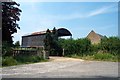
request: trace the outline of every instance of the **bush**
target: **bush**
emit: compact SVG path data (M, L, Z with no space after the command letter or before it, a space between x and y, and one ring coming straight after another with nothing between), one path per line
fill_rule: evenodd
M117 56L115 56L109 53L96 53L98 54L94 54L93 57L95 60L98 60L109 61L107 60L112 61L117 61L118 60Z
M17 61L12 57L4 57L6 58L2 58L2 66L10 66L18 64L17 63Z
M23 63L30 63L39 62L43 60L43 58L38 56L18 56L14 58L18 61L16 62Z
M2 45L2 56L8 56L12 55L12 46L11 48L12 45L6 42L3 42Z
M102 49L105 53L106 52L110 53L114 55L118 55L120 52L120 39L117 37L110 37L108 38L103 38L101 41L101 45L100 43L101 51Z
M91 52L96 53L98 53L100 50L100 44L93 44L95 45L91 45Z
M20 64L29 63L33 63L43 61L48 61L39 56L24 56L10 57L11 56L2 58L2 66L11 66Z
M101 42L102 43L96 44L91 44L90 40L89 40L86 38L76 39L78 40L70 39L59 39L59 43L65 51L64 50L65 56L69 57L82 58L92 60L96 59L94 60L101 60L114 61L118 61L118 58L120 62L120 57L117 56L120 56L120 38L116 37L110 37L108 38L106 37L102 39Z
M64 47L65 52L65 56L74 55L72 54L82 55L86 55L91 52L91 42L86 38L82 38L84 39L76 39L78 40L70 39L65 39L67 40L63 39L61 39L60 38L59 43L62 47L63 49Z

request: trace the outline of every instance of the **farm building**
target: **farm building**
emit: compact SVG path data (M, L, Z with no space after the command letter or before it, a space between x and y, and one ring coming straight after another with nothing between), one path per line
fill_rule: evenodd
M38 32L35 32L29 35L26 35L22 36L22 47L40 47L44 46L44 42L46 31L42 31ZM59 28L58 30L57 28L58 36L58 37L67 36L72 36L71 32L68 30L64 28ZM51 32L53 31L51 30L50 30Z
M91 42L92 44L96 44L100 43L101 39L105 37L101 35L97 33L96 33L92 30L87 36L87 37Z

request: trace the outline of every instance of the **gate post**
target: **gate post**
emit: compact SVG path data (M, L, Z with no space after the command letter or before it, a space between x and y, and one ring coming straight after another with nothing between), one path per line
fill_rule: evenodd
M63 47L63 51L62 55L64 56L64 49Z
M43 47L43 58L46 59L46 53Z
M45 59L49 59L49 51L44 49L44 46L43 49L43 58Z

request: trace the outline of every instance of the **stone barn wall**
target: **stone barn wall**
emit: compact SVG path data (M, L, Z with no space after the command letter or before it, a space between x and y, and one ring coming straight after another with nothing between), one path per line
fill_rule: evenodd
M92 30L88 35L87 37L91 42L93 44L97 44L101 42L101 39L104 37L101 35L96 33Z
M43 34L39 34L41 35L36 35L26 36L22 36L22 47L35 47L44 46L44 41L45 35Z

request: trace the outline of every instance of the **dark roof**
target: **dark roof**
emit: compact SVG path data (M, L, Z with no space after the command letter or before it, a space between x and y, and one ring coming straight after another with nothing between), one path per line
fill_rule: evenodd
M60 28L56 31L58 31L58 35L59 37L62 36L72 36L72 35L69 30L68 30L64 28Z
M58 35L59 37L64 36L72 36L72 35L69 30L68 30L64 28L59 28L58 30L57 28ZM23 37L34 36L38 35L42 35L46 34L46 31L42 31L38 32L35 32L28 35L21 36ZM50 30L51 32L53 31L51 30Z

